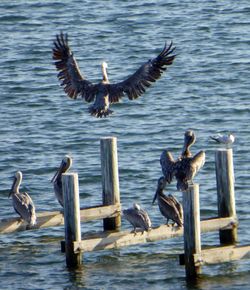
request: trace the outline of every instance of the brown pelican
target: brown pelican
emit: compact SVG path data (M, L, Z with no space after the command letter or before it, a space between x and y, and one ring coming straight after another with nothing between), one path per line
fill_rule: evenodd
M173 220L174 224L177 223L178 226L183 226L183 211L182 206L178 201L173 195L170 195L166 196L163 192L164 189L166 185L167 180L163 177L158 178L158 184L156 192L153 201L153 205L155 201L157 198L159 208L161 213L167 220L167 226L168 224L169 219Z
M29 225L34 226L36 223L36 218L35 207L33 202L30 196L26 192L20 193L19 190L20 185L22 181L22 172L18 170L15 174L13 184L10 191L9 196L10 197L11 195L12 199L13 205L15 211L19 214L22 219L26 221Z
M192 156L190 150L190 146L194 143L195 139L194 132L190 131L186 131L184 139L184 145L182 155L175 161L171 153L167 149L163 151L160 158L160 162L162 169L163 174L167 182L170 184L174 176L177 181L177 189L181 191L186 191L188 187L188 183L193 182L193 178L204 164L205 162L205 152L203 151L198 152L196 155Z
M81 73L77 62L68 44L68 39L67 34L60 33L62 34L56 36L56 40L54 41L53 56L57 70L59 71L58 78L60 80L65 92L70 98L75 99L79 96L85 99L86 102L95 102L89 109L90 114L97 117L105 117L113 112L109 108L110 104L119 102L120 99L126 94L130 100L136 99L145 92L145 91L151 84L161 77L161 75L173 61L176 55L171 55L175 48L172 48L172 42L167 48L167 44L157 57L149 60L140 67L135 73L128 77L123 81L112 84L109 81L107 74L107 64L102 62L102 79L99 83L94 84L86 79Z
M210 136L210 138L214 140L218 143L228 145L230 145L234 143L235 139L234 135L230 133L231 134L226 135L223 135L219 133L220 134L218 134L214 136Z
M136 228L138 228L142 229L142 234L144 231L148 231L151 227L151 221L146 211L142 209L141 208L138 204L134 203L133 208L128 208L130 209L123 210L123 214L126 220L127 220L131 223L134 228L134 229L132 232L136 233Z
M66 155L63 159L60 166L51 181L52 182L53 182L55 194L58 201L63 208L64 205L63 201L62 182L62 173L63 173L67 172L70 168L72 164L72 159L70 156Z

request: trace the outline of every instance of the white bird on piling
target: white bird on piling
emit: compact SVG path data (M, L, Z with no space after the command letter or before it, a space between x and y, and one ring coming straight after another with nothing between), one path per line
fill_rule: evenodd
M123 211L124 218L131 223L134 228L134 229L132 232L136 233L136 228L138 228L142 229L142 233L145 231L149 231L151 227L151 221L146 211L142 209L141 208L138 204L134 203L133 208L131 208L124 210Z
M179 227L183 226L183 210L182 206L179 202L174 196L169 194L167 197L163 192L167 182L165 178L161 176L158 180L158 182L157 189L152 203L153 205L155 201L157 198L159 209L162 215L167 219L167 223L166 224L168 225L169 218L170 219L174 222L173 226L176 223Z
M223 135L219 133L217 135L211 136L210 137L211 139L216 141L218 143L228 145L232 145L234 143L235 139L234 135L230 133L227 135Z
M33 202L30 196L26 192L20 193L19 190L20 185L22 181L22 172L18 170L15 174L13 183L11 189L9 193L9 197L12 197L13 206L15 211L19 214L22 219L26 221L29 225L30 226L34 226L36 223L36 218L35 207Z
M202 150L195 155L193 157L190 151L190 147L196 140L194 132L190 130L185 132L184 139L184 145L183 149L182 154L176 161L170 152L166 148L162 153L160 159L160 163L162 168L162 172L167 182L171 183L174 176L177 181L177 189L181 191L186 191L188 188L188 184L193 182L193 179L202 166L204 165L205 161L205 152Z
M54 187L54 191L57 199L61 206L64 207L63 197L62 186L62 174L67 172L70 168L72 165L72 158L68 155L66 155L61 162L61 164L51 181L52 182L53 182Z
M54 41L53 56L57 70L59 71L58 78L60 80L65 92L70 98L75 99L80 95L87 102L95 102L92 106L89 107L90 114L97 117L106 117L113 112L108 108L110 104L119 102L120 99L126 95L131 100L135 99L142 95L151 84L161 77L161 75L173 61L176 55L171 55L175 48L172 48L172 41L168 47L166 44L161 53L155 58L149 60L140 67L135 73L128 77L123 81L112 84L109 81L107 73L107 64L102 62L102 79L99 83L95 84L87 80L81 73L77 62L68 44L68 35L62 33L56 36L56 40Z

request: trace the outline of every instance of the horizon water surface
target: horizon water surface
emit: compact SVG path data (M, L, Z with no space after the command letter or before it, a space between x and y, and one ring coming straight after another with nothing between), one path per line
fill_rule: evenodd
M200 185L200 200L201 218L217 216L216 184L214 162L214 153L218 145L209 140L209 136L218 132L235 134L234 158L236 208L239 221L238 244L249 244L249 195L250 101L249 97L250 61L250 7L247 0L231 1L162 0L156 1L72 1L4 1L0 3L1 58L0 101L0 156L0 219L16 216L8 195L14 172L19 169L24 173L21 188L29 193L39 211L61 209L55 198L50 180L65 154L70 154L73 159L72 171L78 172L81 206L94 205L101 203L100 137L117 136L120 186L122 207L126 208L137 202L149 212L153 225L158 225L165 222L157 207L151 207L151 203L161 171L159 160L162 150L168 148L176 158L182 148L183 136L186 129L193 129L198 137L192 151L206 150L206 163L195 179ZM47 229L0 235L0 269L1 289L207 289L248 289L250 282L250 264L249 259L203 267L203 274L196 285L188 285L185 279L185 269L179 265L178 254L183 252L183 239L179 238L116 250L85 253L83 266L76 271L67 269L64 255L60 251L60 242L64 237L64 227L56 227ZM169 70L139 98L133 101L123 98L121 103L112 105L113 115L104 119L96 119L88 114L88 104L80 100L72 100L67 97L60 86L52 59L52 47L55 35L61 31L68 33L70 45L82 72L90 81L97 82L101 77L100 63L104 60L109 64L109 77L111 82L121 81L136 70L142 63L156 56L167 42L173 41L178 55ZM202 234L202 246L219 244L218 233ZM82 224L82 232L102 230L102 221ZM165 190L174 194L181 200L181 193L177 192L172 184ZM122 219L122 229L131 229L130 225Z

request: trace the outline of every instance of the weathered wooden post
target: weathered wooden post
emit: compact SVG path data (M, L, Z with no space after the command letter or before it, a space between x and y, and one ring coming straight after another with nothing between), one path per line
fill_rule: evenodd
M218 217L236 217L235 201L234 186L234 180L233 157L233 153L231 148L229 149L219 149L215 152L216 174L217 187L218 205ZM220 230L219 234L220 236L220 244L233 244L237 242L237 225L232 229Z
M102 177L103 201L103 205L111 205L115 204L120 203L119 180L118 168L117 145L117 137L105 137L100 139L101 157L101 167ZM117 217L109 218L104 219L103 222L104 230L116 230L120 227L121 223L121 218L119 214Z
M80 214L79 194L78 177L78 173L66 173L62 175L62 183L64 203L64 213L65 235L65 245L66 259L66 263L68 267L76 267L82 264L82 256L81 252L77 253L74 253L74 247L73 245L74 241L80 242L81 240Z
M199 194L199 184L190 185L187 191L183 193L183 200L184 222L184 247L185 255L184 253L185 261L186 277L189 279L196 278L201 272L201 267L195 265L194 259L193 255L201 253L200 229L200 217Z

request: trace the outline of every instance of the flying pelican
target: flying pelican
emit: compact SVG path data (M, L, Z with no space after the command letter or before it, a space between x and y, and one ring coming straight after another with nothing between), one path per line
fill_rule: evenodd
M130 222L134 228L134 229L132 232L136 233L136 228L140 228L142 229L142 233L145 231L149 231L149 230L151 227L151 221L146 211L142 209L141 208L138 204L135 203L132 208L131 208L124 210L123 209L123 214L126 220Z
M97 117L105 117L114 112L109 109L109 104L116 103L126 94L130 100L136 99L145 92L145 91L151 84L161 77L161 75L173 61L176 55L171 55L175 48L172 48L172 41L169 46L166 45L157 57L149 60L145 63L133 74L129 76L123 81L112 84L109 81L107 73L107 63L103 62L101 67L102 69L102 79L99 83L94 84L85 78L81 73L77 62L68 44L68 35L62 33L56 36L56 40L54 41L53 56L57 70L59 71L58 78L60 80L65 92L70 98L75 99L79 96L85 99L86 102L95 102L89 109L90 114Z
M21 218L27 222L30 226L34 226L36 223L36 218L35 207L33 202L30 196L26 192L20 193L19 190L20 185L22 181L22 172L18 170L15 174L13 183L11 189L9 193L9 198L11 195L12 199L13 205L15 211L19 214Z
M63 208L64 206L63 198L62 185L62 173L63 173L67 172L70 168L72 164L72 159L70 156L66 155L63 159L60 166L51 181L52 182L53 182L55 194L58 201Z
M223 135L219 133L220 134L218 134L214 136L210 136L211 139L216 141L216 142L221 144L230 145L234 143L235 139L234 135L230 133L231 134L225 135Z
M157 189L152 203L154 204L155 200L157 199L160 212L167 220L167 226L168 224L169 219L173 220L174 224L177 223L178 226L183 226L183 211L182 206L178 201L173 195L170 195L166 196L163 192L167 182L165 178L161 176L158 180L158 182Z
M184 145L182 155L175 161L171 153L166 149L162 153L160 159L160 163L162 168L162 172L167 182L171 183L174 176L177 181L177 189L181 191L186 191L188 188L188 183L193 183L193 179L202 166L204 165L205 161L205 152L202 150L193 156L190 151L190 147L194 142L196 138L194 132L191 134L186 131L184 139Z

